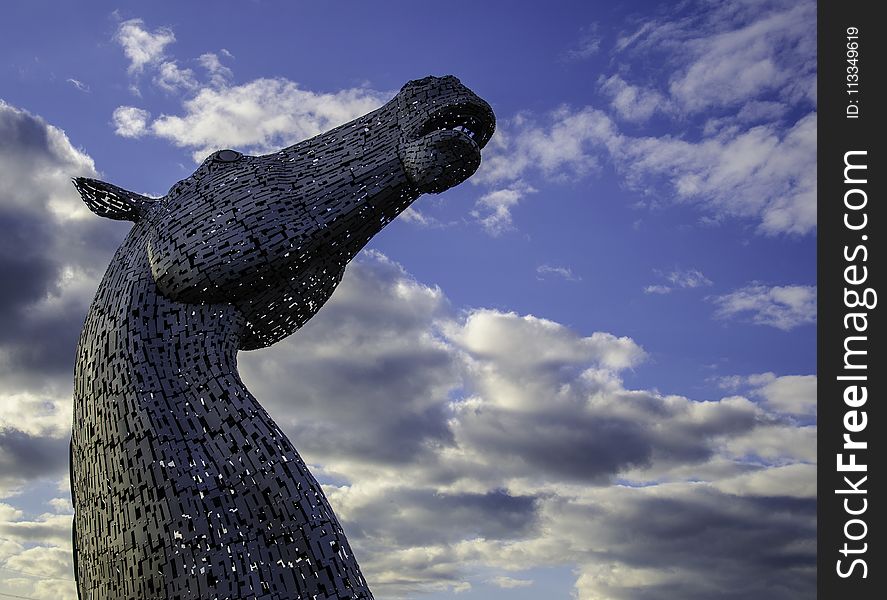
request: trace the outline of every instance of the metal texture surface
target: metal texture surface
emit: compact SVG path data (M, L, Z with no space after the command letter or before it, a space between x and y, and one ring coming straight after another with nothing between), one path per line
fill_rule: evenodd
M97 180L77 178L75 184L89 208L101 216L135 222L104 276L86 319L77 351L71 466L72 492L75 504L74 553L78 592L84 600L373 598L339 524L320 487L288 439L243 384L237 372L236 352L268 346L293 333L320 309L340 281L347 263L373 236L423 193L437 193L465 181L480 165L480 151L494 131L491 107L453 77L429 78L409 82L392 101L363 117L273 154L252 157L224 149L208 157L191 176L175 184L163 198L150 199Z

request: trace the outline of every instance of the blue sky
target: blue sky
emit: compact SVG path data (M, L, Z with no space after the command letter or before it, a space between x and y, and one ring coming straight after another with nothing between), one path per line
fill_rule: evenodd
M376 237L351 266L333 299L303 330L270 349L240 354L243 379L285 430L326 487L372 588L379 598L810 598L815 583L815 2L747 0L731 2L452 2L435 6L410 2L26 3L5 7L0 43L5 58L0 77L0 305L0 590L33 598L73 598L69 541L70 505L65 485L74 345L91 296L126 227L90 215L68 180L82 174L157 197L219 147L260 154L297 142L380 106L409 79L452 73L492 105L499 123L476 176L454 189L421 199Z

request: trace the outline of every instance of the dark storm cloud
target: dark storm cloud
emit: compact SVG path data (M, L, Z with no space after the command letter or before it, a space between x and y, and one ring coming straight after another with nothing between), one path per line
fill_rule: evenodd
M39 300L55 289L58 272L56 262L43 251L51 245L50 228L42 221L31 215L24 215L19 212L10 210L0 205L0 230L4 231L0 239L0 278L4 283L0 289L0 341L4 340L11 325L18 320L20 309Z
M305 457L328 464L339 459L395 465L412 462L438 445L452 443L448 420L447 394L459 381L457 359L446 345L433 337L434 320L443 310L444 299L438 291L411 280L401 268L379 255L372 254L358 258L327 305L298 333L271 349L241 354L239 358L245 382L297 444Z
M70 421L70 401L75 349L79 331L97 280L119 238L122 227L91 215L79 199L70 181L74 175L97 176L91 158L71 144L64 132L29 113L0 101L0 306L0 449L0 497L37 479L61 479L69 463L65 424Z
M4 283L0 290L0 351L4 355L3 382L6 387L37 384L47 376L60 378L70 376L73 366L73 351L82 319L90 298L89 286L78 286L77 278L97 278L118 242L124 227L86 214L69 179L75 175L96 175L91 159L72 145L63 132L27 112L0 102L0 231L0 277Z
M13 384L24 379L38 380L43 377L51 377L60 381L65 378L73 379L75 350L87 308L88 302L71 301L62 303L56 310L43 312L36 315L30 314L25 310L20 314L11 316L6 332L0 338L0 343L8 353L8 368L13 373L7 373L9 382Z
M595 561L586 568L587 575L594 573L593 563L617 563L648 577L642 584L633 577L624 577L632 583L623 584L616 578L585 579L586 588L615 599L681 598L691 600L713 598L759 598L777 600L815 596L815 570L816 503L814 498L746 497L723 494L701 485L665 494L623 491L608 500L619 503L607 511L603 518L595 516L596 509L587 506L565 505L558 507L564 522L579 523L570 543L576 543L585 536L594 536L594 546L600 548Z
M14 153L23 160L43 162L48 159L51 140L45 122L25 112L10 106L0 101L0 148L4 152ZM21 183L24 187L30 184L28 180L23 178Z
M42 437L33 436L13 429L0 429L0 489L16 486L28 480L47 477L59 478L68 469L68 440L64 438Z
M438 290L419 284L383 256L369 253L356 261L330 303L302 331L276 348L249 356L247 383L262 401L273 404L272 414L288 428L297 446L349 484L327 489L368 574L388 596L408 596L422 590L456 588L477 564L485 569L569 563L578 567L580 596L625 599L661 597L736 597L788 598L805 594L811 580L814 501L807 497L809 474L801 463L783 472L741 461L742 449L767 430L792 432L792 423L740 396L705 402L625 388L617 373L638 363L644 352L631 340L600 333L585 338L552 321L484 309L455 316ZM606 485L629 478L646 482L640 489ZM797 460L779 452L769 457L780 464ZM689 480L711 484L656 483ZM734 439L741 455L727 450Z
M515 496L503 490L495 490L485 493L442 493L433 489L396 488L390 490L383 496L375 496L348 511L349 530L355 531L355 537L365 541L378 540L401 547L454 543L464 539L479 538L501 540L518 539L532 534L538 525L537 497L529 496Z
M455 585L483 570L570 563L580 572L579 597L638 598L787 598L808 596L813 565L814 500L785 497L784 479L758 464L762 478L735 480L749 466L729 451L729 443L769 430L775 435L791 426L742 397L706 402L625 389L617 373L639 363L645 353L633 340L599 332L587 337L551 321L488 310L455 315L440 289L420 284L384 256L368 252L352 265L331 301L299 333L272 348L239 355L245 381L310 462L321 464L349 484L330 490L330 499L365 557L364 570L387 596ZM40 393L47 379L70 385L75 340L98 279L126 227L87 215L85 219L68 214L82 208L68 179L72 173L95 173L87 156L75 150L61 132L25 112L0 104L0 154L0 225L11 233L0 241L0 274L6 284L0 293L0 378L3 393L21 393L21 407L42 406ZM71 412L61 393L47 394L58 404L36 422L25 408L0 415L0 487L12 488L37 478L62 477L68 459L63 427ZM600 485L639 470L647 487L635 489ZM711 482L694 486L655 483L686 479ZM767 460L790 462L777 444ZM636 574L620 578L619 569Z
M625 468L649 464L653 450L653 441L644 425L626 420L604 416L577 420L576 415L566 414L525 414L493 409L465 417L460 423L463 439L483 455L500 457L509 467L503 469L514 474L538 473L539 477L556 480L563 478L603 483Z
M744 434L772 421L747 400L728 400L700 403L677 397L663 397L652 393L612 389L603 391L574 375L567 374L544 389L535 390L534 407L508 407L513 396L488 384L486 397L469 401L459 406L457 419L451 422L457 443L495 466L496 473L547 481L568 481L604 484L630 469L662 469L674 464L685 466L704 463L714 457L720 446L719 440ZM570 402L551 401L559 395L571 395Z

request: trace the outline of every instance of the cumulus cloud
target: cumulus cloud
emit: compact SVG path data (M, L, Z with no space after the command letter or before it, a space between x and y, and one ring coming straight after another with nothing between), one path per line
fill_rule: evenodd
M646 354L637 340L607 332L580 332L544 317L490 309L455 310L439 288L416 281L402 267L373 251L355 260L333 298L299 333L270 349L240 354L243 378L312 465L344 523L366 576L381 597L403 597L430 590L464 590L495 575L503 577L538 566L568 564L578 570L578 596L705 598L732 589L741 597L797 598L811 593L815 560L815 503L810 482L813 457L798 444L779 443L791 431L809 447L813 426L796 427L788 418L799 402L790 382L759 381L759 393L700 400L627 386L622 378L643 363ZM70 374L77 332L98 278L124 231L110 221L85 217L68 177L76 174L97 175L89 157L74 148L62 131L19 109L3 105L0 114L2 216L21 237L0 252L2 269L22 284L0 296L2 390L13 390L0 417L0 469L6 508L0 507L3 566L29 573L43 561L56 588L38 588L31 579L10 589L23 596L71 597L67 504L53 501L44 515L25 515L12 493L36 479L63 478L67 444L63 413L69 414Z
M752 459L775 465L816 463L816 426L798 426L790 421L775 420L770 422L744 434L725 440L722 449L724 455L737 459ZM746 471L737 471L736 475L741 474Z
M772 548L773 557L799 565L781 593L774 595L761 583L741 588L770 597L790 597L810 588L815 514L811 466L815 461L815 427L784 422L772 404L736 395L704 402L625 387L618 373L641 364L646 354L634 340L601 332L583 336L549 319L485 309L454 313L440 290L415 281L396 264L372 252L357 258L331 301L299 333L274 348L241 355L243 377L327 482L326 491L349 532L364 571L380 593L399 598L422 591L451 590L481 575L465 565L510 571L566 562L580 565L579 594L610 587L612 570L632 573L615 597L629 598L649 588L661 596L678 584L688 598L704 598L765 567L738 559L762 536L780 543ZM746 526L756 511L776 511L725 546L695 535L697 510L703 510L707 527L726 532ZM700 579L709 568L721 572L708 587L692 587L685 580ZM652 554L640 547L654 539L660 555L652 569L642 567ZM645 532L650 512L664 514L662 523ZM636 532L637 541L624 542L619 527ZM593 533L576 527L576 523L594 522ZM693 549L702 542L708 556ZM612 488L614 480L632 485ZM686 532L673 538L666 530Z
M324 457L327 468L340 469L338 462L330 462L331 455L348 462L394 464L411 461L450 441L451 435L446 426L446 408L449 393L458 381L457 364L446 346L434 333L435 319L447 304L441 290L414 282L399 266L376 254L369 254L369 259L353 265L331 301L298 333L273 348L241 354L240 363L244 381L275 415L281 426L288 428L307 461ZM292 388L290 376L302 381ZM331 410L339 416L330 421ZM343 345L352 350L342 353Z
M230 68L222 64L218 54L214 53L204 53L198 59L199 62L209 75L211 84L216 87L222 87L228 84L233 77L233 73ZM223 50L223 55L230 57L230 53Z
M230 147L252 153L268 152L311 137L379 107L393 95L364 88L354 88L325 93L302 89L298 83L282 78L260 78L238 85L232 85L233 73L219 57L232 58L228 51L206 52L195 59L205 73L205 78L198 77L192 69L180 66L177 60L166 55L165 48L176 39L168 27L149 32L140 19L131 19L120 24L115 38L131 61L130 74L153 73L152 83L166 92L183 93L182 114L163 114L151 121L148 111L133 106L118 106L111 118L117 135L133 138L150 135L165 139L180 147L190 149L196 163L216 149Z
M492 190L479 198L470 214L481 226L487 233L493 236L498 236L513 229L512 216L511 211L520 201L525 196L537 190L520 182L516 182L513 186L505 188Z
M71 382L75 349L81 324L101 275L124 232L124 225L95 217L82 202L70 182L73 176L100 177L90 156L75 147L63 131L28 112L0 101L0 223L5 234L0 237L0 279L7 283L0 293L0 500L0 572L4 592L30 598L75 600L70 542L71 510L68 498L53 498L46 513L32 515L15 506L22 491L31 493L31 509L35 483L66 479L71 418Z
M157 73L154 80L159 87L169 92L173 92L179 90L192 90L198 87L198 83L192 70L187 68L180 68L176 61L164 61L158 66Z
M167 47L176 41L173 31L167 27L161 27L149 32L142 19L130 19L119 24L114 39L122 48L126 57L131 61L127 72L137 79L144 74L152 74L151 82L166 93L193 93L203 85L192 68L180 66L178 60L168 55L166 51ZM221 87L228 84L233 74L230 69L222 64L218 53L207 52L199 56L196 60L204 69L209 78L209 84L214 87ZM134 82L130 89L137 95L142 95ZM220 54L231 56L225 49ZM118 129L118 134L130 137L123 133Z
M74 586L71 535L72 511L58 502L54 503L64 509L28 517L22 510L0 501L0 570L5 592L42 600L58 599L63 600L76 600L76 591Z
M0 294L0 474L0 498L36 479L62 476L66 467L71 404L71 374L74 353L81 322L101 274L122 232L120 226L94 217L83 204L70 182L73 176L98 176L91 158L73 146L63 131L20 109L0 102L0 219L5 235L0 238L0 279L17 284L5 286Z
M716 485L718 489L731 494L746 496L769 496L777 495L785 497L811 498L816 496L816 466L812 464L805 464L797 463L780 467L758 470L719 481Z
M736 317L747 317L755 324L769 326L788 331L803 325L816 323L816 287L795 285L769 287L761 284L752 284L727 294L710 298L716 307L716 316L725 319Z
M115 109L112 115L112 121L114 125L116 134L122 137L133 138L141 137L147 133L147 125L150 113L146 110L130 106L120 106Z
M775 410L786 413L802 415L816 414L816 376L788 376L778 377L774 375L759 389L758 393L765 398L769 405Z
M132 74L140 74L146 66L158 63L164 56L164 49L176 40L175 36L171 29L164 27L158 28L151 32L144 28L144 20L135 18L121 22L114 37L115 41L122 47L125 55L130 61L128 71Z
M0 504L0 533L4 538L19 542L32 542L56 545L65 548L70 548L71 538L71 523L72 513L64 514L45 513L32 520L25 519L22 512L8 505Z
M527 174L537 171L554 178L566 176L579 177L600 167L599 158L590 147L618 141L619 135L611 119L602 111L589 107L577 111L562 106L548 115L546 123L540 123L529 115L521 114L510 120L503 120L497 127L497 131L486 148L481 166L471 182L492 185L519 180Z
M233 147L252 153L268 152L313 136L381 106L390 97L371 90L360 88L342 90L334 93L320 93L302 89L297 83L281 78L262 78L240 85L218 88L201 88L194 97L184 102L184 115L163 115L151 122L150 129L153 134L178 146L192 150L195 161L201 160L208 154L218 148Z
M642 363L646 354L634 340L605 333L580 334L559 323L538 317L486 309L455 312L440 289L420 283L383 255L370 252L355 260L333 298L298 334L269 349L240 354L243 378L312 464L344 524L367 577L380 596L403 597L434 590L453 591L490 580L505 587L531 585L529 579L509 574L538 566L572 564L578 569L577 594L632 598L644 593L660 597L678 588L684 598L704 598L727 588L774 599L810 591L815 517L810 456L798 456L797 443L766 447L766 437L785 440L785 431L798 430L771 411L769 398L759 405L740 395L702 402L625 387L619 374ZM39 539L43 553L64 556L68 504L52 500L52 513L29 519L12 506L0 527L17 544L6 563L27 571L34 564L24 541ZM29 433L51 438L63 427L55 417L41 413L28 422L17 421L21 412L5 416L22 441ZM750 548L766 540L767 560L758 560ZM782 407L786 393L766 392ZM766 587L783 576L782 593ZM37 469L59 474L48 464ZM803 431L816 440L812 426ZM15 588L34 596L33 588Z
M786 600L813 594L815 575L815 499L811 497L733 496L704 485L683 483L645 488L613 488L595 493L594 503L577 502L558 507L566 513L560 524L569 544L601 554L601 560L584 565L576 585L579 598L650 599L668 597L696 599L761 597ZM741 557L755 577L745 576L720 560L726 553Z
M771 372L744 376L735 375L721 378L720 383L721 388L733 390L746 390L753 395L764 399L772 410L783 413L798 415L816 415L816 377L811 375L802 375L779 376Z

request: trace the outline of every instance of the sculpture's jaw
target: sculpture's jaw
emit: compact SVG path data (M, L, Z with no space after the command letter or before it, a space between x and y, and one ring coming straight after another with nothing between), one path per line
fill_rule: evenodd
M474 141L479 150L484 147L491 137L495 127L495 122L492 110L488 104L466 89L467 93L460 97L455 98L451 103L430 113L427 119L419 128L415 137L419 138L438 131L453 131Z
M407 177L422 193L439 193L464 181L476 171L481 162L481 150L491 138L495 128L495 118L491 107L453 76L439 78L431 77L408 83L398 96L403 137L400 153Z

